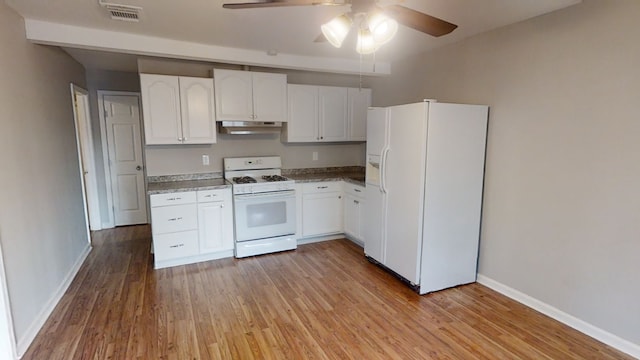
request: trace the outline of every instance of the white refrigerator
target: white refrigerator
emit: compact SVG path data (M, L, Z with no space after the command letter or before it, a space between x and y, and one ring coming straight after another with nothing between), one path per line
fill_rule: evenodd
M400 276L422 294L476 281L482 200L488 111L488 106L441 103L426 101L420 103L369 109L367 128L366 200L364 236L366 256Z

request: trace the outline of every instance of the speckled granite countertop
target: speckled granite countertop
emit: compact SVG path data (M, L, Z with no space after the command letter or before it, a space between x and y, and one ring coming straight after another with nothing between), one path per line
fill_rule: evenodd
M150 195L166 193L181 192L204 190L222 189L231 187L230 183L221 178L221 173L209 173L207 174L197 174L173 175L149 177L148 180L147 194Z
M364 167L351 166L349 167L315 168L303 169L283 169L282 172L283 175L294 180L298 183L311 182L334 181L344 181L361 186L365 186L365 172Z

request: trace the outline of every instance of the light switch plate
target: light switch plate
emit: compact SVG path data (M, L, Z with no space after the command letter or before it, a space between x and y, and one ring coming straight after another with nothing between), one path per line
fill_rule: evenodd
M317 161L318 159L318 152L316 151L315 150L312 154L312 159L313 161Z
M204 165L208 165L210 164L210 160L208 155L202 155L202 164Z

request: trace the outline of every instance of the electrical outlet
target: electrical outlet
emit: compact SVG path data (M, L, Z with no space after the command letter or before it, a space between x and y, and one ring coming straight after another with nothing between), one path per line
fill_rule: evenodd
M204 165L208 165L210 164L210 160L208 155L202 155L202 164Z
M318 152L316 151L315 150L312 154L312 159L313 161L317 161L318 159Z

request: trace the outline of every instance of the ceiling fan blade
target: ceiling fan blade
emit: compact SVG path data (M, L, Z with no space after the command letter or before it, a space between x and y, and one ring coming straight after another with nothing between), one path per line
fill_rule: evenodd
M417 11L400 5L391 5L383 8L383 11L390 16L403 25L436 37L439 37L450 33L457 28L457 25L450 23L446 21Z
M266 1L255 2L239 3L229 3L223 4L223 8L230 9L237 9L260 8L278 7L299 6L322 5L344 5L344 3L337 3L334 1L328 0L322 1L324 0L268 0Z

